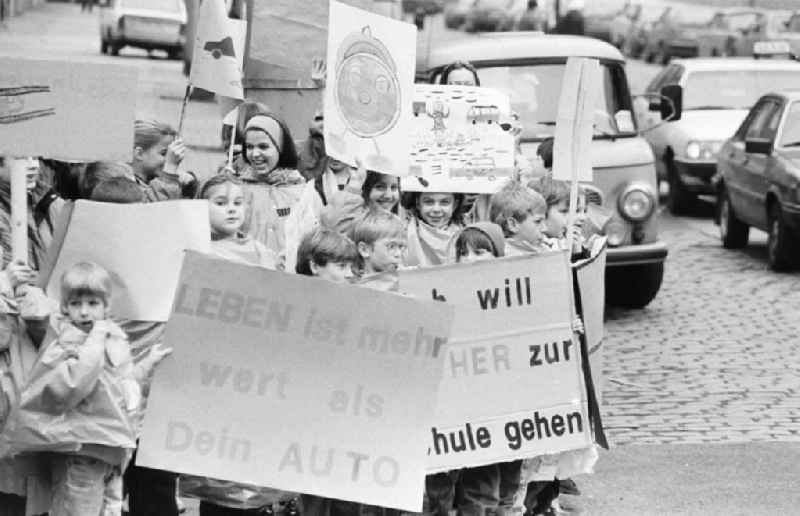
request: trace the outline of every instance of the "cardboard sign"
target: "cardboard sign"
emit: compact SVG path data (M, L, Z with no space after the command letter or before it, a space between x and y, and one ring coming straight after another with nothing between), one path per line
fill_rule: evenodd
M415 26L332 1L330 7L327 58L327 77L325 93L325 142L328 155L353 165L359 158L367 169L403 176L408 174L414 79L416 32Z
M449 306L317 279L241 265L187 252L173 311L166 329L165 342L175 350L156 372L137 457L137 465L419 512L421 508L426 459L427 432L433 418L436 392L453 315Z
M486 261L468 265L457 265L400 272L400 291L424 298L433 298L454 305L456 309L451 341L446 351L443 376L439 389L436 419L428 434L429 472L481 465L582 448L592 443L581 365L583 358L572 331L571 273L565 251L542 255Z
M592 157L591 148L594 129L594 115L601 89L597 86L603 82L599 62L596 58L568 58L563 78L554 136L553 163L553 177L558 180L573 181L592 181Z
M106 63L86 63L71 61L53 61L1 57L0 63L0 154L15 156L43 156L56 159L89 161L98 160L130 161L132 156L134 112L136 103L138 72L132 67Z
M417 84L413 107L414 116L410 160L410 175L423 177L422 181L414 177L403 178L402 185L403 191L428 191L478 193L495 193L515 171L514 144L509 99L506 95L494 89L465 86Z
M71 212L62 214L41 275L41 282L50 297L59 300L61 276L66 268L80 261L93 261L107 269L111 275L113 284L111 305L114 316L133 320L166 321L170 312L185 248L206 252L210 249L210 231L207 200L187 200L140 204L112 204L80 200L71 206Z

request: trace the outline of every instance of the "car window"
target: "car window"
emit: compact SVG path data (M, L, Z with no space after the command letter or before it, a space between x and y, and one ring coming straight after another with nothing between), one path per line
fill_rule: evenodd
M792 17L788 23L788 30L794 32L800 32L800 15L794 15L796 16L792 16Z
M668 66L670 67L663 68L653 79L649 84L646 89L646 93L658 93L663 85L665 78L669 75L671 70L675 66Z
M558 101L565 69L565 63L543 63L530 65L510 66L478 66L478 72L482 86L491 87L504 91L509 95L512 109L518 113L523 126L522 140L527 141L537 141L553 136L557 117ZM630 96L626 94L627 90L624 70L620 64L601 65L603 80L601 86L601 90L595 110L595 137L611 137L626 134L635 134Z
M768 134L768 122L770 121L777 104L771 100L764 100L754 110L749 120L749 124L745 131L745 139L756 138L764 138L763 134Z
M796 70L734 70L712 71L697 71L689 74L684 92L684 110L701 109L748 109L763 95L775 89L800 89L800 67Z
M728 28L733 31L741 31L745 29L748 29L754 25L757 21L757 13L740 13L742 14L729 15L726 19Z
M781 102L775 101L769 115L766 120L763 128L762 129L760 137L774 142L778 129L783 111L783 105Z
M778 146L800 146L800 102L793 102L788 108L781 136L779 142Z

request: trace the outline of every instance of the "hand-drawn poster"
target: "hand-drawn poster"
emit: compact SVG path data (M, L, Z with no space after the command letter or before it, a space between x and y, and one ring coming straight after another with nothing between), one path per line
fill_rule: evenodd
M410 175L423 178L406 177L402 189L410 191L438 191L476 193L493 193L514 173L514 141L508 96L498 90L470 86L417 84L413 106L410 163Z
M403 176L408 174L414 79L416 32L415 26L332 1L330 9L325 100L325 139L327 154L352 165L359 158L367 169Z
M223 0L206 0L201 6L193 53L190 81L192 85L227 97L243 99L242 74L246 25L244 21L228 18Z
M89 161L98 160L131 161L133 145L133 129L138 73L135 68L116 64L10 58L2 57L0 63L0 153L12 156L42 156L55 159Z

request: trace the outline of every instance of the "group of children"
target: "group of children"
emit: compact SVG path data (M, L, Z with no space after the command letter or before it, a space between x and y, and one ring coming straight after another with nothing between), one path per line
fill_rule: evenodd
M567 240L568 185L546 176L533 180L515 178L490 197L448 192L401 192L398 177L327 157L311 159L318 172L305 177L297 166L309 158L298 155L293 137L282 119L257 102L245 102L236 120L223 134L241 152L204 182L179 169L186 149L174 130L160 123L137 121L132 163L94 162L75 170L43 165L30 194L31 226L44 253L65 202L78 198L117 203L155 202L188 197L207 200L213 253L221 259L395 292L398 269L470 262L562 249L572 240L574 256L583 254L585 200L582 196L573 236ZM111 320L112 272L87 261L69 267L61 279L60 298L52 302L36 286L36 270L27 264L8 260L11 250L5 242L5 271L0 277L0 299L4 308L0 350L0 370L12 381L0 384L0 458L0 498L0 506L10 493L35 497L35 488L11 488L2 476L23 476L25 454L35 454L46 461L50 487L42 504L52 516L118 515L127 495L127 508L131 515L177 515L176 474L136 467L134 455L152 371L171 352L163 343L163 322ZM523 513L526 490L518 462L429 476L426 486L426 513L434 514ZM289 504L290 512L331 515L382 512L388 510L307 496ZM264 499L252 488L246 501L202 500L200 515L265 514ZM34 364L22 372L9 349L36 349ZM546 513L534 500L528 512ZM457 78L464 70L455 68L447 72Z

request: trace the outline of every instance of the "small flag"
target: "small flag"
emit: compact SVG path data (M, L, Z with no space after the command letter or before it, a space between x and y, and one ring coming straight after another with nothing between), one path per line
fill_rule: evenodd
M229 18L226 13L224 0L204 0L200 8L197 32L195 40L190 78L189 82L193 86L212 91L220 95L240 99L244 98L242 79L243 60L246 32L246 22Z

